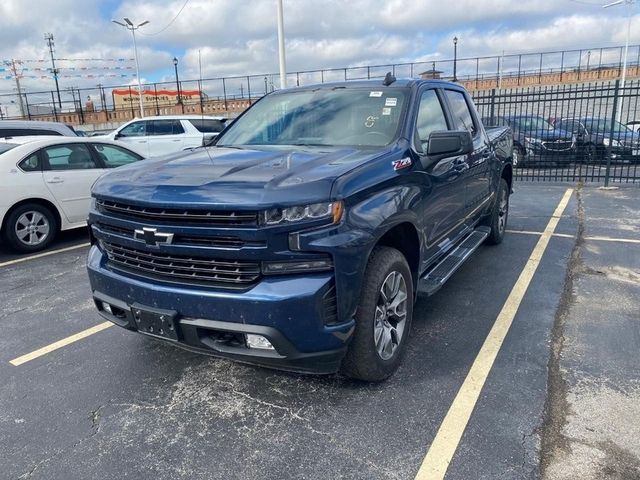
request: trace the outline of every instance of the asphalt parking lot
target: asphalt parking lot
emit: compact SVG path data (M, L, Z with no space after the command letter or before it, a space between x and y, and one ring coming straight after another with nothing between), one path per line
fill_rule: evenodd
M506 240L498 247L482 247L433 298L417 302L409 348L401 368L389 381L375 385L357 383L339 376L317 377L284 373L201 356L110 326L18 362L14 360L102 323L91 300L85 265L87 251L86 238L81 231L68 235L53 248L66 250L20 262L3 252L0 256L0 380L0 479L153 478L239 478L339 478L388 479L431 478L425 457L435 444L453 454L445 478L607 478L602 472L613 472L611 478L640 478L638 408L637 346L640 338L640 233L637 185L610 192L576 185L525 183L515 186ZM509 310L512 317L495 349L495 361L480 354ZM470 392L468 374L479 366L486 369L477 401ZM446 425L462 422L461 438L447 435ZM598 405L605 405L610 417L598 415ZM470 408L468 422L460 420L465 406ZM520 280L527 270L533 275L525 285ZM569 201L554 221L563 198ZM512 305L514 291L522 300ZM540 251L542 237L549 242Z

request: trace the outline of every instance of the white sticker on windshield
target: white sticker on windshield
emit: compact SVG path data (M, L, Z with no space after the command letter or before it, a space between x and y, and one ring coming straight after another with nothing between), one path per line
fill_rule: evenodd
M369 96L372 97L382 97L383 93L382 91L371 91Z
M391 108L387 107L386 107L382 109L382 114L383 116L387 115L391 115Z
M385 102L385 106L388 107L393 107L397 106L397 98L386 98Z

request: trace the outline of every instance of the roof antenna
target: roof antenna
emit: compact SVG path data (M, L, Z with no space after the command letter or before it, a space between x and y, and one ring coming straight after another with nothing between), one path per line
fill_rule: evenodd
M390 85L396 81L396 77L391 73L393 72L387 72L387 73L383 81L383 85L385 86L389 86Z

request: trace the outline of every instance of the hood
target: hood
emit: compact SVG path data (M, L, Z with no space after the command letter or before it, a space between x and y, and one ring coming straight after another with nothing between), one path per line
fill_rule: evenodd
M217 147L196 149L150 160L144 160L109 172L97 181L92 190L94 196L107 199L126 199L135 203L169 206L179 204L183 205L231 206L236 207L246 205L251 208L265 206L303 204L329 200L332 184L337 177L358 166L379 156L380 151L330 147L325 148L283 149L278 148L244 149Z

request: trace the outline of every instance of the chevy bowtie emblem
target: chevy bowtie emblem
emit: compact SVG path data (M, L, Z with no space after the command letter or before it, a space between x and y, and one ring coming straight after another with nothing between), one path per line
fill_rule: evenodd
M154 247L158 248L160 244L166 245L171 244L173 240L174 234L170 233L160 233L154 228L149 228L145 227L141 229L136 229L134 232L134 239L145 242L147 246Z

